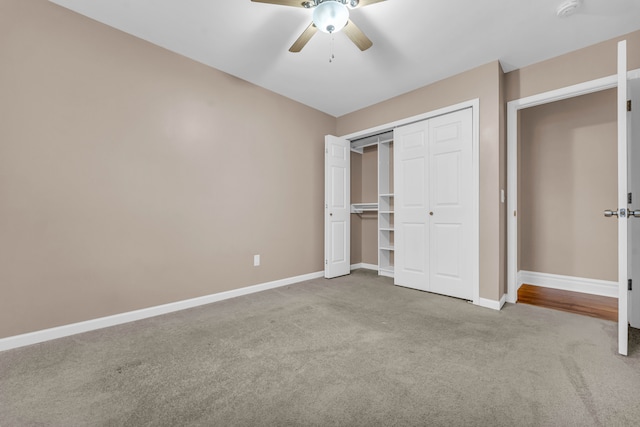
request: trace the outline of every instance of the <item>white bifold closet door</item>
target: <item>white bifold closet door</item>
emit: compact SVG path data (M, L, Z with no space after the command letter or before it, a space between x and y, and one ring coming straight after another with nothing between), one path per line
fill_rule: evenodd
M325 138L325 212L324 217L325 239L325 279L350 274L350 141L329 135Z
M473 266L472 235L473 206L472 145L472 108L462 110L394 129L395 230L395 284L470 300L473 296L472 270Z

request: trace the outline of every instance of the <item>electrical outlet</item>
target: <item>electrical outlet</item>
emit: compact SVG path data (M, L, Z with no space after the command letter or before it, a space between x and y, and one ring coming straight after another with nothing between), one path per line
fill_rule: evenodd
M254 255L254 266L260 266L260 255Z

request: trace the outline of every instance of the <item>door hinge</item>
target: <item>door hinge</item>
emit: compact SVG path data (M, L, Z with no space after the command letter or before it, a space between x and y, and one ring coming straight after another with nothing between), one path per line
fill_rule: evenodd
M632 193L630 193L632 192L628 193L628 202L626 203L631 204L632 204Z
M628 279L628 291L632 291L632 279Z
M325 148L325 153L328 154L328 150L329 149Z
M632 102L633 101L629 100L627 102L627 111L630 112L632 111Z
M325 260L325 264L328 265L328 260Z

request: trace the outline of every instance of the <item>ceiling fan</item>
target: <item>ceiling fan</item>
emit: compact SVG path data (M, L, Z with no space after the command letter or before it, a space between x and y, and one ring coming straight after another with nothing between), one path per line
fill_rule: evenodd
M333 33L343 30L349 39L362 51L366 50L373 45L372 41L349 19L349 9L359 8L386 0L250 0L256 2L313 9L313 21L304 31L288 50L291 52L300 52L315 33L319 30L326 33Z

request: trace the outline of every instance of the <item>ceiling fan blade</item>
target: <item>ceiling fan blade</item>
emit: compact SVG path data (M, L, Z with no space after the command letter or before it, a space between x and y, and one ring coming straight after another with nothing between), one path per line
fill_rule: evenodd
M342 30L361 51L365 51L373 45L372 41L368 37L350 20L348 20L347 24Z
M253 2L265 3L279 5L298 7L304 7L303 4L304 0L250 0Z
M302 49L308 42L314 34L318 31L314 24L312 22L304 31L294 43L290 48L289 51L294 53L302 51Z
M355 7L354 5L353 8L358 8L366 6L380 2L385 1L387 0L359 0Z

